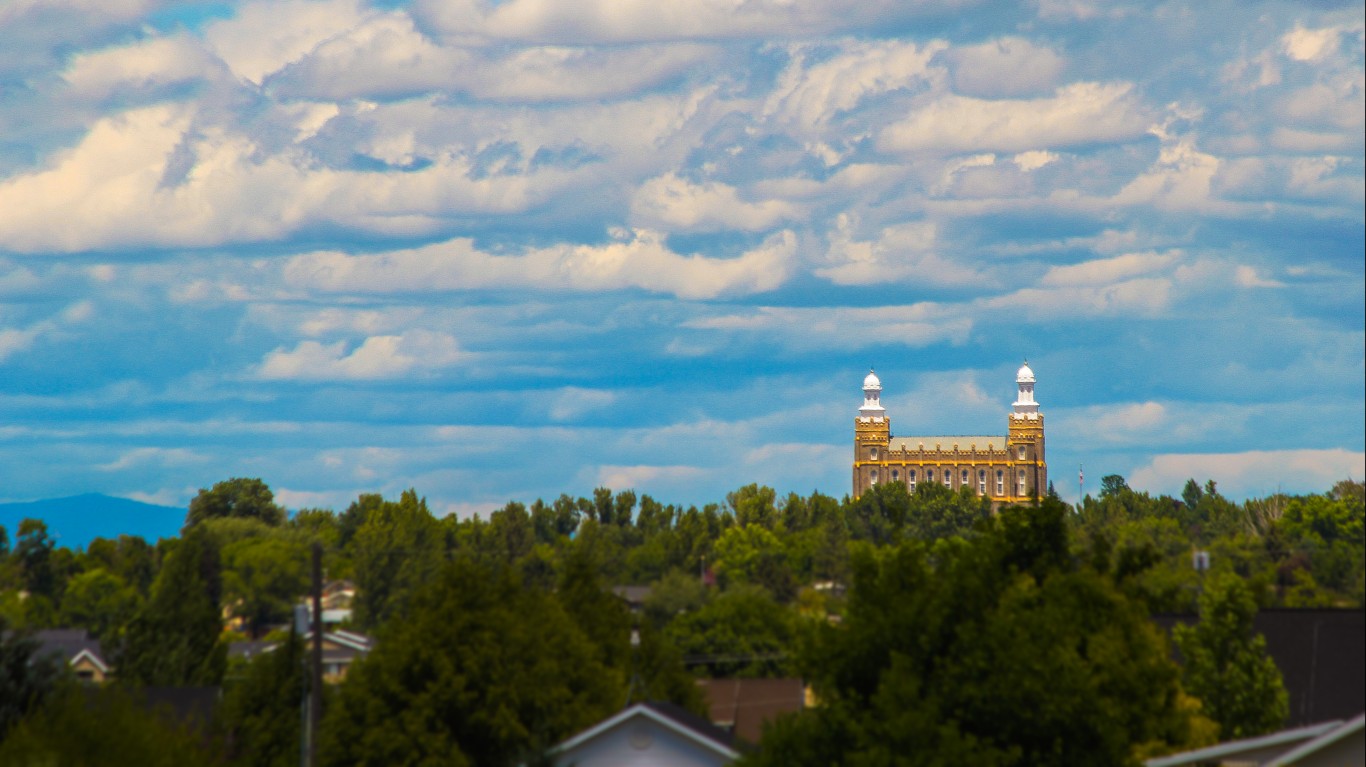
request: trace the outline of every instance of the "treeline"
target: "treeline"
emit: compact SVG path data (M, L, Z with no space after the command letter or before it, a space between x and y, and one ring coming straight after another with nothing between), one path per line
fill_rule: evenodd
M89 706L137 707L123 692L144 686L221 685L225 691L211 755L238 765L297 761L302 648L286 627L308 584L309 548L321 544L327 577L356 583L352 629L376 635L377 647L330 696L321 747L328 764L406 763L436 757L453 764L517 764L635 699L665 699L702 711L693 676L804 676L824 703L766 738L760 754L790 764L792 754L882 753L910 736L974 763L1113 763L1233 734L1266 731L1284 718L1284 692L1277 677L1250 713L1220 703L1219 670L1183 678L1146 618L1154 612L1220 609L1234 614L1235 640L1249 642L1244 666L1267 669L1252 644L1251 615L1259 606L1361 606L1363 598L1363 484L1343 481L1326 494L1268 497L1234 504L1212 483L1189 482L1179 498L1138 493L1111 475L1099 495L1071 508L1050 496L1036 506L992 513L988 501L931 484L882 486L858 499L787 495L753 484L730 493L723 504L684 508L626 491L595 490L592 497L508 504L485 518L435 517L414 490L393 499L364 494L344 510L302 509L288 515L259 479L231 479L201 491L191 504L181 537L150 544L138 538L98 539L77 552L55 546L40 520L22 521L12 542L0 527L0 618L9 628L82 627L103 640L119 682L79 705L44 681L21 695L0 690L0 755L69 747L57 734ZM283 641L282 648L248 663L228 664L227 643L265 635ZM1057 663L1057 683L1028 683L1005 667L1023 654L1039 669ZM650 585L642 613L634 614L607 589L622 584ZM1073 702L1047 727L1031 713L1061 701L1064 690ZM1198 643L1230 640L1190 635L1182 655L1199 658ZM12 631L0 656L25 653ZM1013 730L996 698L1018 707ZM1209 553L1209 572L1193 567L1195 551ZM1056 750L1071 741L1090 743L1097 751ZM224 632L226 616L242 633Z

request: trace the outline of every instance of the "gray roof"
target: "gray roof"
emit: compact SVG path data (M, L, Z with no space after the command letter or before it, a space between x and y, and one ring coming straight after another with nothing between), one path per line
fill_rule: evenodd
M978 450L1006 450L1007 438L1001 435L989 436L959 435L948 435L946 436L899 436L891 438L889 444L889 450L919 450L922 444L925 450L934 451L937 444L943 451L951 451L956 444L961 452L969 450L975 445Z

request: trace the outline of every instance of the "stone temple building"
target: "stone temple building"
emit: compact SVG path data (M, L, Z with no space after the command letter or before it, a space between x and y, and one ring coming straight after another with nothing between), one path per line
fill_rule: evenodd
M1046 493L1048 486L1045 456L1044 418L1034 397L1035 376L1027 361L1017 372L1018 395L1007 418L1007 433L1003 436L892 436L891 421L880 401L882 386L878 377L871 371L863 382L864 402L855 420L855 434L852 495L856 498L878 483L900 482L912 491L922 482L937 482L955 491L965 487L992 500L994 506L1029 501Z

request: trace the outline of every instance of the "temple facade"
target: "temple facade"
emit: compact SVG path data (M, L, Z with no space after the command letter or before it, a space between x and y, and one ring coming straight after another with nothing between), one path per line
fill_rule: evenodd
M1030 501L1048 492L1043 416L1034 397L1035 376L1027 361L1017 372L1018 395L1007 418L1007 433L1002 436L892 436L890 420L880 402L882 386L878 377L871 371L863 382L864 402L856 417L852 493L855 498L880 482L903 482L912 493L921 482L937 482L955 491L966 486L978 495L990 497L994 506Z

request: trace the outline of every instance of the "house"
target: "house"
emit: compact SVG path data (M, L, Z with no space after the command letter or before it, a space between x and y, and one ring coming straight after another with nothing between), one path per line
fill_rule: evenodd
M759 742L764 726L783 714L794 713L803 709L806 701L806 689L801 679L707 679L698 681L707 702L712 723L746 742L754 744Z
M343 630L323 631L322 639L323 661L323 681L330 684L338 683L344 679L352 663L368 654L374 643L369 636ZM249 660L263 653L273 652L280 645L279 641L243 641L230 643L228 653L230 658ZM312 641L312 631L304 634L302 639L307 655Z
M83 629L50 629L33 632L33 638L39 645L38 654L59 656L78 678L84 682L101 684L112 676L112 668L105 658L99 641L91 636Z
M698 767L723 767L741 756L730 735L701 718L673 704L650 702L633 705L554 747L547 754L549 762L557 767Z
M1215 765L1222 767L1338 767L1366 764L1366 714L1360 714L1347 721L1333 721L1286 730L1257 737L1224 743L1178 754L1148 760L1144 767L1174 767Z

